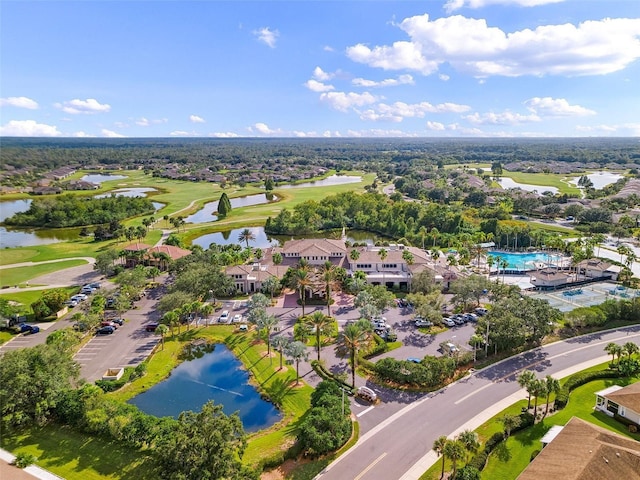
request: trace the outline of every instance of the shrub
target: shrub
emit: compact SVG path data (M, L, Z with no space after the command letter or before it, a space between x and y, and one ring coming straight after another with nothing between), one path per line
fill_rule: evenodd
M22 469L27 467L33 464L37 461L37 457L31 454L25 453L19 453L16 457L13 463L17 467Z
M366 359L379 355L387 351L389 347L388 346L387 342L378 335L374 333L373 338L376 345L369 349L365 352L363 352L362 357Z
M472 466L481 471L485 468L487 461L488 457L488 453L484 452L486 451L481 451L474 456L468 464L470 466Z
M470 465L466 465L458 470L455 476L455 480L480 480L480 471L475 467Z
M496 446L504 440L504 433L501 431L493 434L485 443L485 447L484 449L485 453L490 454L496 447Z
M556 396L554 404L556 409L561 409L565 407L569 399L569 395L572 390L593 380L608 378L618 378L624 376L617 370L608 369L604 370L580 372L569 377Z

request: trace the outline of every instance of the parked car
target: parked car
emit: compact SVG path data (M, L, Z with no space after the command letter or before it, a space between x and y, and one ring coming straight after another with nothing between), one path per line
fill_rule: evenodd
M124 319L120 318L113 318L115 319L110 319L110 321L120 326L122 326L124 323Z
M71 299L64 302L64 304L68 306L74 308L72 307L76 307L79 302L76 300Z
M429 327L433 325L433 324L431 321L420 318L418 319L416 319L415 322L414 321L416 327Z
M362 386L358 388L356 395L361 398L372 403L375 403L377 399L377 394L371 389L365 386Z
M450 342L447 342L442 345L442 350L444 354L453 355L454 355L459 352L459 350L457 346Z
M114 322L110 321L106 320L108 321L103 321L101 322L101 326L110 326L114 328L114 330L118 328L118 324Z
M450 318L445 317L444 319L443 317L443 323L448 327L452 327L456 326L456 323Z
M230 314L228 310L224 310L220 316L218 320L221 323L228 323L230 318Z
M93 282L89 284L88 285L88 286L94 289L99 289L101 288L101 284L98 282Z
M455 325L463 325L465 322L465 318L463 315L457 314L451 317Z
M467 313L466 316L467 321L471 321L469 322L476 323L478 320L478 315L474 313Z
M245 324L243 324L239 326L239 331L244 332L248 331L248 326Z
M96 332L96 334L101 335L112 334L115 332L115 328L112 326L101 326Z
M155 331L159 325L159 323L157 322L152 322L147 324L146 324L144 328L145 328L145 331L150 332L155 332Z
M477 315L482 316L486 315L488 312L487 308L479 307L474 310Z
M242 315L240 314L235 314L232 320L233 323L238 323L242 322Z
M93 287L85 286L80 291L81 295L82 294L88 295L91 294L96 290L92 288Z
M78 293L80 294L73 295L71 298L72 300L83 301L87 299L88 297L87 295L83 293Z
M37 326L31 325L26 323L22 323L18 325L18 326L20 333L31 334L38 333L41 329Z

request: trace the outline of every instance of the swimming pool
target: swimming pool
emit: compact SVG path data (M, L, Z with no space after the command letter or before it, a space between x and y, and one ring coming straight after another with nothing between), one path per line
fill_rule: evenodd
M521 253L516 253L496 251L490 251L486 253L496 259L499 257L507 261L508 263L507 269L512 270L533 270L536 268L536 264L553 265L558 265L561 255L545 252ZM503 269L499 266L497 260L494 263L494 268Z

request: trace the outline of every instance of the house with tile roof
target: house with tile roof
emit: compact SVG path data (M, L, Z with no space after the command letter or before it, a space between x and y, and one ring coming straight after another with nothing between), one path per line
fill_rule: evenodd
M625 387L614 385L596 393L596 409L629 425L633 425L636 429L640 429L640 381Z
M640 442L623 436L575 417L573 417L541 451L517 478L517 480L538 480L546 478L569 480L640 479Z

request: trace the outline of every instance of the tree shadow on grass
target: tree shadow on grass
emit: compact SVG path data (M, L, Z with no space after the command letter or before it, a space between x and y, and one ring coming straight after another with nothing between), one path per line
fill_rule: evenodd
M540 439L547 433L551 426L544 423L539 423L534 425L519 432L512 437L523 446L529 446L535 444L537 441L539 444Z
M494 450L493 454L502 462L507 462L511 460L512 456L510 450L505 441L498 444Z
M268 385L264 384L262 385L265 391L273 403L277 405L281 405L284 398L288 394L292 391L295 386L295 379L288 375L285 377L277 378L272 381Z

